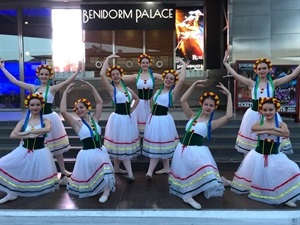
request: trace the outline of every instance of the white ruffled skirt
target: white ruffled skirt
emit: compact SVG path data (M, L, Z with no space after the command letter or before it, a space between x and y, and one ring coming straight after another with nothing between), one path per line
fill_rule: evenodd
M63 153L68 151L70 148L69 140L64 126L60 118L56 112L51 112L53 113L43 115L43 118L45 118L51 121L51 130L47 135L45 139L45 147L46 145L50 150L53 155L53 156L63 154Z
M300 200L300 171L297 164L289 159L285 154L281 153L269 155L267 157L253 150L251 150L244 159L235 174L231 186L231 190L236 193L241 194L249 194L248 197L252 199L270 204L281 204L290 201L295 203L298 200Z
M135 158L140 154L140 142L138 126L134 114L128 115L123 115L113 112L110 116L107 123L105 131L104 140L104 144L106 147L109 154L111 158L117 158L120 160Z
M150 100L146 100L140 99L139 103L133 113L135 114L137 121L139 129L139 130L141 137L144 133L145 125L150 114L151 113Z
M108 187L113 193L115 190L115 179L113 167L108 154L105 147L103 145L101 149L97 148L94 149L80 150L77 156L73 172L71 177L68 182L67 189L70 194L74 194L79 196L79 198L82 198L96 195L102 192Z
M170 193L175 195L183 199L193 197L197 195L203 191L206 198L223 196L224 188L216 163L208 147L204 146L188 146L184 148L181 143L179 143L174 153L171 165L171 171L169 175L169 189Z
M26 197L37 196L48 193L53 192L59 188L58 182L57 171L53 158L53 157L48 148L44 148L36 150L29 150L20 145L10 153L0 158L0 190L18 196L22 196Z
M168 113L167 115L163 115L159 116L150 114L148 118L146 123L144 136L143 143L143 149L142 154L147 157L153 158L166 159L172 157L176 147L179 142L179 139L175 124L172 116Z

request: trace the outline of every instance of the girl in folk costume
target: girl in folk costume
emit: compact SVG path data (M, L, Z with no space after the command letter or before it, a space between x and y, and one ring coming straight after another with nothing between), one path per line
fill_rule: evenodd
M0 190L6 192L7 194L4 198L0 199L0 204L14 200L19 196L27 197L36 196L52 192L58 189L58 184L57 171L51 154L48 148L44 146L44 141L45 137L51 130L51 122L47 119L43 119L41 111L45 103L43 97L38 94L30 94L25 99L25 107L29 109L25 119L18 122L11 134L10 137L14 139L18 139L22 140L22 146L21 144L10 153L4 156L0 160Z
M169 175L169 181L170 193L182 198L184 202L191 205L194 209L201 209L201 205L192 198L203 192L206 198L222 196L224 191L224 186L220 177L217 165L208 147L203 145L203 139L207 137L209 140L211 132L225 124L232 116L232 98L230 92L221 83L216 87L219 87L221 92L227 95L227 106L225 115L217 119L213 120L214 110L219 106L219 98L214 92L205 92L200 98L199 102L201 107L196 116L187 102L190 96L195 90L196 86L203 86L202 84L206 80L198 80L192 84L192 85L181 98L181 103L184 113L188 116L189 120L186 126L186 131L181 143L178 144L173 157L171 167L171 171Z
M271 61L265 58L261 58L256 61L254 65L254 72L257 73L256 80L254 81L236 73L234 69L230 67L227 61L229 56L226 50L223 63L226 68L233 77L243 84L248 86L252 93L252 100L253 106L246 111L243 117L238 134L236 141L235 148L240 152L246 154L252 149L256 147L257 137L251 130L253 124L260 119L260 114L258 111L258 99L264 97L275 97L275 87L279 86L290 81L298 76L300 72L300 65L289 75L273 80L272 79L270 73L272 70L272 66ZM280 148L284 153L293 153L292 146L289 138L283 137ZM278 115L278 119L281 123L282 118Z
M128 174L126 178L128 182L133 182L134 178L131 165L131 159L138 156L140 148L140 142L138 126L134 114L131 113L139 103L139 98L131 89L126 86L122 79L124 72L122 68L118 66L115 66L108 68L109 59L118 58L119 56L112 54L105 59L100 74L102 83L114 102L115 110L110 116L107 122L104 138L104 145L106 146L107 150L111 157L117 160L113 165L118 166L118 160L122 161ZM112 83L109 82L107 77L111 77ZM135 100L133 105L131 106L132 100Z
M82 80L82 81L92 92L96 103L94 115L91 115L90 111L92 108L91 102L84 98L78 99L74 104L74 111L81 120L74 119L70 113L67 113L67 94L71 92L75 84L73 83L69 85L63 94L60 106L61 113L68 124L70 124L83 143L83 147L78 154L76 160L73 172L71 176L68 180L67 189L69 193L77 195L82 198L96 195L103 192L102 196L99 198L99 202L103 203L107 201L110 191L115 191L115 180L113 166L111 162L105 146L102 146L101 139L101 129L98 123L102 113L103 102L101 97L93 86L89 83Z
M136 108L133 112L136 117L139 129L141 140L144 134L144 130L147 119L151 111L150 103L150 99L152 98L154 87L155 89L155 80L161 80L162 76L160 74L154 73L151 68L152 63L152 59L150 55L146 54L141 54L138 58L138 64L140 68L137 74L128 75L122 76L122 80L126 82L136 82L136 86L138 91L138 96L140 100ZM119 167L120 162L116 159L114 160L115 172L118 173L128 173Z
M153 72L150 66L152 65L152 59L150 55L146 54L141 54L138 59L138 64L140 68L137 74L130 75L126 75L122 78L125 82L128 81L135 81L137 88L138 92L138 96L140 100L138 105L134 111L135 116L136 116L139 127L141 137L143 136L144 132L145 125L148 117L151 111L150 100L152 97L155 86L155 80L161 80L162 75Z
M4 62L0 63L0 67L6 76L12 83L33 93L37 93L42 94L45 100L46 104L42 110L43 114L43 118L45 118L51 121L52 129L47 135L45 139L45 144L50 150L53 155L56 159L58 163L62 175L69 176L72 174L68 171L67 171L64 164L63 153L68 151L70 147L69 140L67 135L63 124L60 118L56 112L52 111L52 106L54 99L55 94L71 83L76 77L79 73L81 69L81 64L78 65L77 72L75 73L66 80L57 84L50 86L51 80L54 76L54 72L50 65L43 64L38 66L36 70L36 74L39 79L41 84L38 86L31 84L26 83L18 80L4 68Z
M261 120L256 122L252 127L252 131L258 136L257 147L250 151L244 159L236 172L232 181L229 181L225 178L222 179L230 186L232 191L239 194L248 194L248 198L270 204L284 204L291 207L295 207L297 206L295 202L300 199L300 170L297 164L289 159L286 155L279 151L279 148L282 137L288 137L290 133L286 123L278 121L278 114L276 113L280 108L280 103L274 98L261 98L259 101L259 110L262 114Z
M148 118L145 129L143 144L143 149L142 151L143 155L150 158L150 162L146 176L148 180L152 179L153 172L158 163L159 159L163 159L163 169L156 171L156 174L160 174L169 173L169 158L171 158L176 147L178 143L179 139L175 124L172 116L168 112L169 108L178 95L183 85L185 79L186 71L186 63L181 59L179 59L180 64L182 65L179 76L176 71L172 69L164 71L162 75L163 83L160 89L154 94L153 99L152 112Z

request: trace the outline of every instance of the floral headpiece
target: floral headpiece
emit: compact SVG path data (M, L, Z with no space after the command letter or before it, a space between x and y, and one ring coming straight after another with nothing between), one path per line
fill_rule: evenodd
M92 109L92 105L90 101L88 99L84 98L82 98L78 99L77 101L75 101L73 110L75 113L76 109L76 104L81 103L83 103L89 111Z
M261 58L257 60L256 60L254 64L254 68L253 66L254 71L257 71L257 66L262 63L266 63L268 67L268 69L272 70L270 69L272 69L272 64L270 60L266 58Z
M51 66L46 64L42 64L38 66L36 70L36 76L39 76L40 70L43 69L47 69L49 72L49 78L52 79L54 75L54 72Z
M35 93L29 95L25 98L24 103L25 107L28 108L29 108L29 104L30 100L35 98L40 100L41 102L42 107L46 106L45 105L45 102L43 97L42 96L42 95Z
M146 54L141 54L138 58L138 64L141 65L141 63L142 59L147 58L149 61L150 66L152 64L152 60L150 55Z
M114 70L118 70L123 78L124 74L124 70L119 66L113 66L107 69L107 74L106 72L107 77L111 77L111 72Z
M166 75L169 73L173 74L175 78L175 82L176 84L179 79L178 73L174 70L172 69L168 69L170 70L165 70L162 74L162 80L164 80Z
M266 97L262 98L259 98L259 100L258 109L261 113L263 105L266 103L273 103L275 107L276 112L278 112L280 109L280 105L279 101L275 98L271 98Z
M199 99L199 104L202 105L205 99L209 97L213 99L215 103L215 109L217 109L220 103L220 101L218 95L214 94L216 93L210 92L205 92Z

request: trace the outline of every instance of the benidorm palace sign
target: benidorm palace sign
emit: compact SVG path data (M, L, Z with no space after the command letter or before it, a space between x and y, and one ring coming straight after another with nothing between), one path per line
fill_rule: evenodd
M103 5L81 5L82 15L82 28L85 30L119 30L123 29L138 30L163 29L175 29L175 4L155 4L127 4L119 5L121 4Z

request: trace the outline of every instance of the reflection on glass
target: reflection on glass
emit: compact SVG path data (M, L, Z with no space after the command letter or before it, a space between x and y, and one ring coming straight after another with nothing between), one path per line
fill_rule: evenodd
M5 68L13 75L19 80L20 79L19 72L19 60L18 48L17 25L17 14L16 10L0 10L0 58L4 59L5 63ZM6 78L3 73L1 69L0 72L0 109L13 108L20 108L20 88L13 84L9 82L7 78Z
M48 64L52 65L52 34L51 13L51 9L47 8L23 8L22 20L24 51L24 81L27 83L31 83L36 85L40 84L35 72L37 67L41 64Z
M113 37L112 35L113 31L109 30L99 30L95 31L84 31L85 51L86 60L85 69L85 73L86 77L90 77L99 76L99 70L102 66L103 59L109 55L112 54L113 44L112 46Z
M138 56L143 53L143 31L141 30L119 30L115 31L115 52L121 57L116 60L116 64L120 66L125 70L126 74L131 74L135 73L139 70L139 66L137 62Z
M52 12L53 39L53 65L56 72L56 77L60 76L64 77L69 76L69 72L76 71L77 67L79 61L82 61L83 57L83 47L81 21L81 9L53 9Z
M153 61L152 68L156 73L161 73L165 70L171 68L173 68L173 30L146 30L146 53L151 55Z

